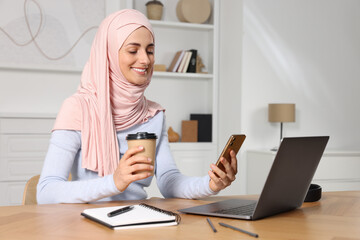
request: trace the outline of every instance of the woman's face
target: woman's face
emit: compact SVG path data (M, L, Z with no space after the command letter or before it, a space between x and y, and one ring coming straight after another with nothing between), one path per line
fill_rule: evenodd
M130 34L120 49L118 54L119 58L119 66L122 73L127 80L131 83L138 85L143 85L148 81L148 77L152 70L155 61L154 56L154 44L153 37L151 33L148 29L144 27L140 27Z

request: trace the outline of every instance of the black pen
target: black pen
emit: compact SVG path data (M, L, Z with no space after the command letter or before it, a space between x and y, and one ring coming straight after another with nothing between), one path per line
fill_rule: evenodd
M206 218L208 223L209 223L210 227L212 228L213 232L217 232L216 228L214 227L210 219L208 218Z
M230 228L234 230L240 231L241 232L247 234L256 238L260 236L259 235L255 233L252 233L247 231L233 226L223 223L220 222L219 225Z
M128 207L124 207L108 213L107 216L109 217L113 217L119 215L123 213L125 213L132 210L135 207L133 206L126 206Z

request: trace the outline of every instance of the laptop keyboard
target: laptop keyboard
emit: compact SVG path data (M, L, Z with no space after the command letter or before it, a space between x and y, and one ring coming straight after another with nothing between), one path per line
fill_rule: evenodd
M253 214L256 204L256 202L252 203L251 204L238 207L226 209L222 209L215 212L216 213L222 214L239 215L244 215L248 216Z

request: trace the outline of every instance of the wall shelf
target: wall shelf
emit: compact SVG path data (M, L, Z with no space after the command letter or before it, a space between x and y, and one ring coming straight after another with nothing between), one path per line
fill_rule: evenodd
M156 50L155 64L163 64L168 67L172 61L177 51L192 49L196 49L199 57L201 57L204 67L202 70L208 73L185 73L154 71L152 81L146 93L146 97L151 100L157 102L167 109L166 114L166 125L172 127L176 132L181 133L181 124L182 120L188 120L191 113L208 114L212 114L212 142L207 144L214 153L209 153L209 158L216 155L217 151L218 131L218 96L219 38L219 0L209 0L212 7L211 17L204 23L197 23L181 22L176 14L177 1L163 2L164 6L162 20L149 20L153 28L155 34ZM147 16L146 7L147 0L126 0L126 8L131 8L136 9ZM175 146L178 151L188 149L189 153L203 145L200 144L190 145L181 142L176 145L172 145L172 150ZM188 146L195 146L192 150Z
M199 30L203 30L212 31L214 28L214 26L210 24L200 24L190 23L178 22L166 21L154 20L150 20L150 23L155 27L162 27L177 28L190 29Z
M185 73L167 72L159 72L155 71L153 74L154 77L173 78L191 79L207 79L211 80L213 78L213 74L192 73Z

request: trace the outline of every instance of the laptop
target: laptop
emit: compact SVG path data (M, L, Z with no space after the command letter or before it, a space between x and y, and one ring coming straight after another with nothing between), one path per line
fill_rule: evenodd
M301 206L305 198L311 182L329 139L329 136L319 136L317 137L305 137L283 138L261 193L258 200L249 200L237 198L212 203L178 210L183 213L222 217L250 220L256 220L295 209Z

